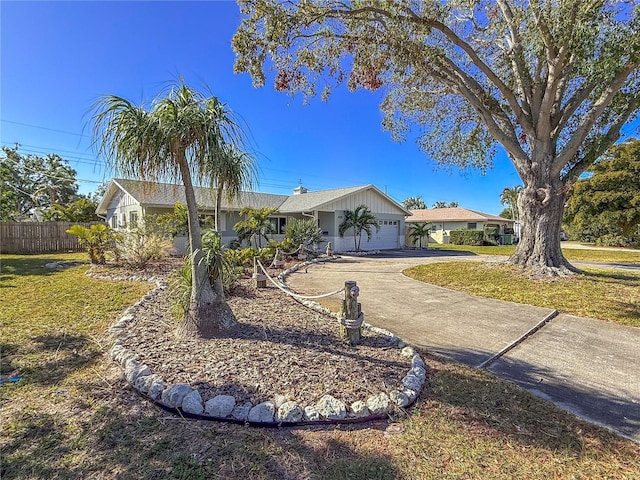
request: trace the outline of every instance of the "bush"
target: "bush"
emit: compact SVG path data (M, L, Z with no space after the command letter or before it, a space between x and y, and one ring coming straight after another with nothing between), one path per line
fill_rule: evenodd
M117 242L118 260L131 268L142 269L152 260L157 260L168 255L168 250L171 246L171 239L172 235L170 229L159 221L157 216L148 215L136 222L130 224L128 229L121 233Z
M455 230L450 232L450 240L451 244L460 245L470 245L479 246L483 245L484 239L484 231L480 230L467 230L463 229L461 230Z
M596 239L596 245L599 246L622 247L625 247L629 245L629 241L624 237L620 235L612 234L606 234Z
M117 232L105 224L100 224L96 225L92 225L88 228L80 225L73 225L65 232L77 236L80 245L87 249L92 264L104 264L106 260L105 256L108 251L114 252L116 250L115 243L119 236Z
M287 223L285 230L285 238L289 240L293 246L297 247L301 244L308 246L321 243L324 241L321 230L318 226L316 220L311 218L307 219L303 219L291 218Z

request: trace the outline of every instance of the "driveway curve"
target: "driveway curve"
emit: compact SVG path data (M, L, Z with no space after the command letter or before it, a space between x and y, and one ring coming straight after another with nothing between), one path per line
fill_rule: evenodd
M495 261L502 257L469 254L462 252L416 251L390 251L370 256L359 257L345 256L334 261L312 265L289 276L286 281L293 291L306 295L316 295L336 290L348 280L355 280L360 288L360 300L367 323L389 330L411 344L433 353L470 366L478 367L490 361L489 370L526 388L536 395L547 399L564 409L640 443L640 356L640 328L626 327L602 321L561 314L524 341L514 346L526 334L552 316L555 310L478 297L417 281L403 275L402 271L410 266L447 261ZM320 301L334 312L339 310L341 298L334 296ZM496 358L497 354L512 347L507 353Z

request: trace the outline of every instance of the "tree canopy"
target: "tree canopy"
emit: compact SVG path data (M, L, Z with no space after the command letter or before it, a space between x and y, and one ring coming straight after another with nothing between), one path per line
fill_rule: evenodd
M37 208L42 211L46 211L55 204L65 205L79 198L76 177L76 172L65 159L56 154L49 154L42 156L20 153L18 147L12 148L3 147L0 165L0 219L4 221L11 220L20 220L27 217L32 209Z
M464 0L408 2L403 0L378 2L318 0L290 1L264 0L237 0L244 18L232 42L237 55L235 71L251 73L255 86L265 85L270 71L275 71L275 89L327 98L340 83L351 89L384 89L383 125L397 139L404 139L407 133L417 133L419 147L441 164L488 169L498 144L506 151L524 184L518 207L523 225L522 236L511 262L549 274L565 274L572 268L560 251L559 233L567 188L620 137L621 128L637 113L640 99L640 7L629 2L562 0L557 1L503 0L469 2Z
M590 240L594 240L605 235L614 235L624 237L628 243L633 239L640 240L640 139L633 138L611 148L604 157L596 162L589 171L590 176L576 181L569 196L565 213L565 219L570 225L573 235Z
M425 209L427 208L426 204L422 198L419 194L418 196L413 196L409 197L402 201L402 206L409 210L420 209Z

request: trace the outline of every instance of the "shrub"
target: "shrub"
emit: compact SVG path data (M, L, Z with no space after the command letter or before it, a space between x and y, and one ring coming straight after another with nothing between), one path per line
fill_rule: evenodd
M106 260L105 256L107 252L116 250L115 243L119 236L117 232L105 224L92 225L88 228L81 225L73 225L65 232L77 236L81 246L85 247L89 255L92 264L104 264Z
M484 231L480 230L467 230L464 229L460 230L455 230L450 232L450 243L457 245L470 245L479 246L483 245L484 237Z
M120 234L117 244L119 256L119 260L132 268L143 269L150 261L159 259L167 255L167 251L171 246L171 240L172 234L167 225L162 223L157 216L147 215L137 222L130 224L128 229Z
M322 231L318 226L316 220L311 218L307 219L303 219L291 218L287 223L285 230L285 238L290 240L292 244L297 247L301 244L308 246L321 243L323 242Z
M596 245L601 246L621 247L625 247L629 245L628 239L620 235L612 234L606 234L596 239Z

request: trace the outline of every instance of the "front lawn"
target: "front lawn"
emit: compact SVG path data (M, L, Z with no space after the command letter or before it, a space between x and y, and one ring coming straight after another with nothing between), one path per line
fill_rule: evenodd
M621 263L640 264L640 251L634 250L603 250L589 249L563 248L562 251L566 259L570 260L579 261ZM490 246L476 246L445 244L438 244L430 243L428 248L434 248L440 251L460 251L484 255L492 255L509 256L514 253L516 247L512 245Z
M118 314L150 288L144 283L102 281L85 277L86 264L61 271L48 271L41 266L49 261L80 258L84 256L49 255L23 257L3 255L0 306L3 366L8 366L5 378L20 377L19 381L0 385L0 477L6 479L58 478L207 479L430 479L463 478L503 479L635 479L640 471L640 446L586 423L515 386L490 374L425 356L430 369L429 387L408 417L358 426L263 429L211 422L185 420L157 408L133 392L122 379L121 369L108 359L105 329Z
M628 272L617 272L589 269L582 274L550 280L533 280L524 275L518 267L505 264L488 264L477 262L446 262L413 267L403 271L406 275L414 279L479 296L550 308L579 316L595 318L633 326L640 326L640 274Z

